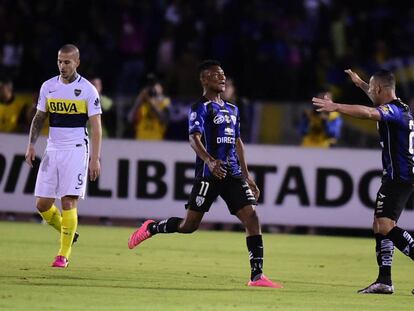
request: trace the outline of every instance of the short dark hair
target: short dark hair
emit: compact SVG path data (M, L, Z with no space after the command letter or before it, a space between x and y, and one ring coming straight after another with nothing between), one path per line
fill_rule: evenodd
M78 47L72 44L64 44L59 50L59 52L64 53L77 53L80 57L80 53Z
M328 93L332 93L330 89L328 89L330 88L326 86L326 87L324 86L322 87L321 87L317 89L316 90L314 94L314 96L319 96L319 95Z
M391 71L383 69L382 69L373 74L373 78L376 80L380 81L380 82L383 87L394 88L395 88L396 82L395 76L394 75Z
M216 60L214 60L208 59L210 60L205 60L201 63L199 64L198 69L199 74L200 74L205 70L209 69L214 66L221 66L220 62Z

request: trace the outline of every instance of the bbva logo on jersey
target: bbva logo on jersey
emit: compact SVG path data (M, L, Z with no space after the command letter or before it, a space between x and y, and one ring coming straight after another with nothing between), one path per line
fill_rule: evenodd
M84 101L76 100L65 100L61 99L57 100L49 99L48 102L48 111L52 113L71 114L85 113L86 111L85 103Z
M50 102L49 105L49 111L52 112L64 112L78 112L75 103L56 102Z

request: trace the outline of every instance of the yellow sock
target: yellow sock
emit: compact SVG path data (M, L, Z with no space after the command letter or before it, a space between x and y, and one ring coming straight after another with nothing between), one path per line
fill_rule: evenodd
M44 212L39 212L39 213L42 217L48 224L54 228L60 233L61 231L62 219L61 214L58 208L54 205L52 205L52 207L48 210Z
M77 228L78 219L77 214L77 207L69 210L62 210L62 220L61 241L61 246L58 255L66 257L68 259L71 252L71 248L75 232L76 232Z

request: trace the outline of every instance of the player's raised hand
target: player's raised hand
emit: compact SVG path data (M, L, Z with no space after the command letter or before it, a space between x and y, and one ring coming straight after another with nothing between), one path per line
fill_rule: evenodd
M324 112L322 111L331 112L336 111L338 107L338 104L334 103L331 98L325 95L324 98L321 98L313 97L312 100L313 105L317 107L316 111L317 110L319 112Z
M226 177L227 172L225 168L224 167L224 162L220 160L210 160L212 161L208 161L207 164L211 173L216 177L220 179L222 179Z
M33 161L35 160L36 152L34 146L34 145L29 143L27 147L27 149L25 155L25 160L28 165L32 168L33 168Z
M248 176L246 179L246 181L248 184L256 200L260 197L260 190L255 182L251 177L252 176Z
M361 87L365 82L360 78L358 74L354 72L350 69L346 69L344 72L348 74L350 77L352 81L356 86Z

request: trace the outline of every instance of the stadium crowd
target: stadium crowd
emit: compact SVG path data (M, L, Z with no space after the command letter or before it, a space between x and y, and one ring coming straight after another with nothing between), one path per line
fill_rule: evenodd
M237 85L238 95L256 100L288 101L293 103L308 100L319 89L329 89L334 98L347 101L360 100L363 96L355 91L343 72L344 68L352 68L366 78L379 68L391 69L396 75L402 100L409 102L414 93L414 71L413 40L408 40L414 36L414 9L403 3L396 7L392 1L382 0L374 3L361 1L305 0L274 1L266 0L241 1L229 0L191 1L180 0L132 1L91 0L55 1L4 0L0 4L0 74L3 81L13 80L17 92L37 92L41 82L56 71L55 52L63 43L72 42L78 46L82 55L81 70L87 78L100 77L105 87L105 92L115 99L118 95L135 97L145 87L147 73L154 72L163 82L165 93L173 99L195 100L200 92L195 68L201 60L207 58L218 59ZM118 131L117 137L129 136Z

